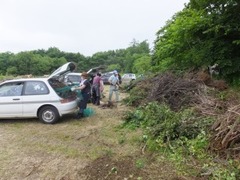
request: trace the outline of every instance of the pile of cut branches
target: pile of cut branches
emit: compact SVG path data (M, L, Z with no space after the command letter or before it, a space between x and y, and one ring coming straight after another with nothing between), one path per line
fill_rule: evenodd
M240 148L240 104L237 105L229 108L225 114L219 117L219 120L214 123L212 127L213 132L209 148L210 148L211 151L217 152L223 155L229 155L234 156L234 158L238 157L239 159L240 155L239 156Z
M147 100L150 101L157 101L161 103L165 103L169 105L171 109L176 111L181 109L184 106L189 106L190 104L194 104L198 102L199 102L198 96L196 96L201 90L201 86L194 80L190 79L186 79L181 77L177 77L177 76L171 73L167 73L156 76L152 79L151 80L150 85L151 83L151 88L149 94L148 92Z
M193 107L199 116L204 116L208 118L216 119L214 123L207 126L211 134L209 150L220 154L224 157L229 156L239 156L240 148L240 110L239 99L236 94L229 91L227 92L231 97L227 97L222 99L218 97L219 92L226 89L225 83L220 84L216 87L208 85L215 80L209 79L209 75L202 73L190 74L182 76L178 76L170 72L157 75L152 78L146 79L138 83L136 83L132 93L135 93L134 100L132 104L138 106L150 102L156 101L160 103L166 103L172 110L177 111L184 109L186 107Z

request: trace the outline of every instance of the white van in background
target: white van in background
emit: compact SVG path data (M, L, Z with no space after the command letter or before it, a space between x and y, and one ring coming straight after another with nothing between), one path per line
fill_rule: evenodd
M136 80L136 75L132 73L125 73L124 75L123 73L122 79L122 83L125 84L130 84L131 81Z

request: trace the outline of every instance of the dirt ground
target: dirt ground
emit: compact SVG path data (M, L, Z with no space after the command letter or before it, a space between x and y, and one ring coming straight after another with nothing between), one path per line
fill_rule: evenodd
M127 180L133 179L140 180L151 179L155 180L166 179L194 179L180 176L174 168L165 161L163 157L152 154L145 151L141 142L141 132L120 128L123 113L129 108L120 103L115 104L113 108L102 108L89 104L88 106L94 109L94 114L90 117L86 117L80 120L74 119L74 115L65 116L59 123L52 125L43 124L36 119L22 120L0 120L0 180L7 180L15 179L19 180L25 179L34 180L40 179L73 180ZM127 95L121 92L120 96L122 100ZM105 96L109 95L107 91L108 87L105 87ZM102 103L106 103L106 98L104 98Z

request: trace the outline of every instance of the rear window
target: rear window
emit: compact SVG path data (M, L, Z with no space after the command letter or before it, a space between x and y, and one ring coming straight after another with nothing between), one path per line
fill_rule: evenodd
M135 78L136 77L135 74L125 74L124 73L123 78Z

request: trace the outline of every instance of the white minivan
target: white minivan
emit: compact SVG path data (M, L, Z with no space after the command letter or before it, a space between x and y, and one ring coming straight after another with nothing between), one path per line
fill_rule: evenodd
M134 80L136 80L136 75L132 73L125 73L122 77L122 83L125 84L129 84Z
M73 113L77 110L77 98L76 93L71 91L71 88L59 80L66 74L73 71L75 67L74 63L68 62L62 66L52 73L49 77L45 78L33 78L19 79L9 80L5 81L0 84L0 119L28 118L38 118L42 122L48 124L52 124L57 122L63 115Z

